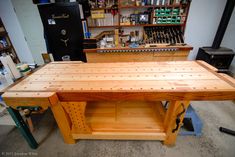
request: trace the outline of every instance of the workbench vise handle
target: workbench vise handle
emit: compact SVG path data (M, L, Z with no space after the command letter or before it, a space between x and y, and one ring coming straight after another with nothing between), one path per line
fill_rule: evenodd
M186 111L186 110L183 103L181 103L181 105L183 109L183 111L178 114L176 120L176 128L172 130L172 134L173 133L179 129L180 125L180 118Z

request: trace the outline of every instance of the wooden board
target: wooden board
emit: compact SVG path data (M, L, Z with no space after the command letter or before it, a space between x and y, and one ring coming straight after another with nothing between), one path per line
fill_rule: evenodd
M14 108L17 108L17 106L40 106L41 108L45 110L46 109L50 106L51 106L52 103L56 103L57 99L56 93L52 92L6 92L4 95L4 102L8 105Z
M187 60L188 55L190 51L190 50L194 49L192 47L188 45L182 46L179 45L175 46L165 46L163 47L158 45L158 47L150 48L146 48L143 46L141 46L137 48L121 47L109 48L86 49L83 50L86 55L88 63L101 63L120 62L141 62L162 61L183 61Z
M126 139L137 140L145 139L152 140L164 140L166 136L163 123L164 121L164 115L161 111L165 112L161 103L159 102L129 101L125 101L111 102L108 101L104 102L88 102L85 115L86 119L86 123L91 129L91 134L81 134L79 130L72 129L72 135L74 139L117 139L122 140Z
M175 48L180 51L186 50L190 50L189 51L193 49L194 48L189 45L187 45L181 46L183 45L167 46L159 46L159 44L157 44L157 47L155 47L147 48L143 45L137 48L123 47L120 46L111 48L104 48L88 49L84 49L85 54L86 53L95 52L98 50L138 50L142 49L146 50L151 49L157 49L161 48L160 49L164 48L166 49Z
M161 140L161 141L165 140L166 136L166 133L162 132L150 133L139 133L133 132L129 133L125 132L94 132L91 134L80 134L72 133L72 137L75 139L97 139L114 140Z
M86 123L90 126L93 132L118 132L122 131L127 132L163 132L164 130L163 123L164 117L160 115L156 109L156 105L163 106L157 102L150 102L136 101L132 102L128 101L120 101L118 102L91 102L87 104L87 106L85 115L86 119Z
M142 62L161 61L182 61L187 60L188 54L189 54L189 50L184 50L186 51L175 51L151 52L129 52L117 53L113 52L107 53L102 53L92 52L86 53L88 63L101 63L120 62Z
M129 100L137 99L144 100L186 100L229 100L235 98L235 85L232 78L218 74L205 63L194 61L177 61L175 62L161 62L117 63L91 63L69 62L57 62L48 64L14 86L7 90L7 92L55 92L61 101L94 101L105 100L107 96L112 100L120 100L118 99Z

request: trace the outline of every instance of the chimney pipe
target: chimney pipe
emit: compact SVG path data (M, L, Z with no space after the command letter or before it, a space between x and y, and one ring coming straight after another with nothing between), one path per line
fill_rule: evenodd
M213 42L212 47L213 49L217 49L220 48L220 45L223 39L223 37L225 33L227 27L233 11L235 3L235 0L227 0L227 1L222 17L216 34Z

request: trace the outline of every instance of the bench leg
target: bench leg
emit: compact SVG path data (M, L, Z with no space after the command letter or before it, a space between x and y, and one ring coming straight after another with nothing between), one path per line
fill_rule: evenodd
M31 133L26 123L25 123L18 110L16 110L10 107L7 108L7 109L13 119L21 133L26 140L29 145L32 149L36 149L38 146L38 144Z
M86 106L86 102L61 102L61 104L68 115L71 121L73 130L72 128L73 133L86 134L91 134L91 128L87 125L85 115Z
M183 119L190 102L188 101L170 101L170 102L164 121L164 126L166 134L166 139L164 140L164 144L167 145L175 145L177 135L178 135L180 128L182 124ZM178 122L178 128L177 125L177 120Z
M57 103L51 106L52 111L55 119L59 128L61 133L63 136L65 143L70 144L75 144L75 140L72 138L71 131L71 123L68 116L65 112L60 102Z

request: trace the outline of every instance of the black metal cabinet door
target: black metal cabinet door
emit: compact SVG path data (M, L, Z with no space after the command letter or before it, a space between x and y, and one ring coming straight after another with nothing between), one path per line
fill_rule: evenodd
M58 61L62 60L62 56L69 55L71 59L72 60L79 60L86 61L85 54L84 56L83 49L83 31L82 24L79 11L79 7L78 3L54 3L50 4L38 5L38 7L43 24L48 46L50 53L52 53L55 60Z

